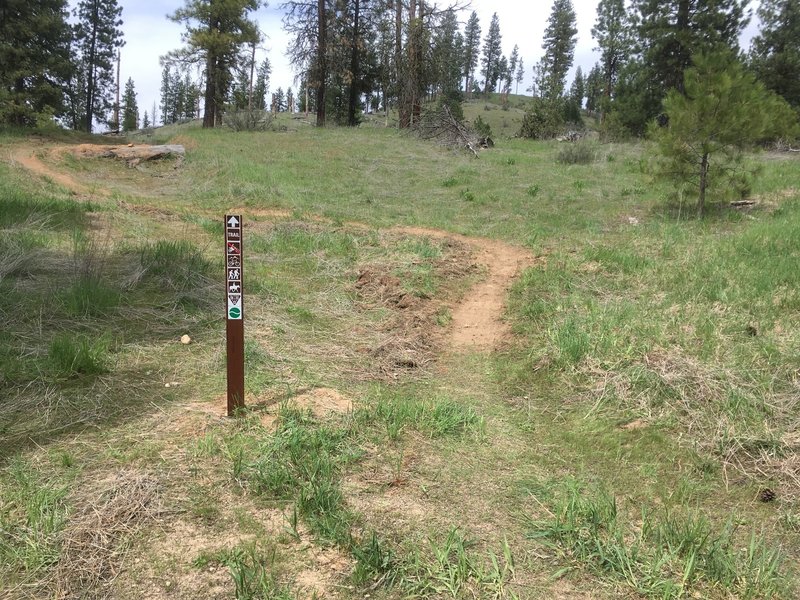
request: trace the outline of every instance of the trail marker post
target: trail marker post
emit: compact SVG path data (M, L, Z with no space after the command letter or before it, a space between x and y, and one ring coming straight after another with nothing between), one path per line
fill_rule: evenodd
M225 215L224 229L225 233L226 297L226 345L227 367L227 415L232 417L237 409L244 407L244 345L243 306L244 302L243 285L242 215Z

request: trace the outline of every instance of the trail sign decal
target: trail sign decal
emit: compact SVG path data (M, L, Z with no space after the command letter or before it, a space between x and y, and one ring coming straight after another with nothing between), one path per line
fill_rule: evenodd
M242 249L242 215L224 215L225 239L226 291L226 316L227 386L227 413L230 417L240 408L244 408L244 309L243 269L244 263Z

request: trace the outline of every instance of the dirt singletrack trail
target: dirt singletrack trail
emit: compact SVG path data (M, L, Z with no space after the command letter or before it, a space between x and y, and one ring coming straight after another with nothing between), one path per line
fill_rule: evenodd
M537 258L525 248L489 238L472 237L432 228L405 226L397 226L387 229L393 232L415 236L456 240L475 249L477 265L486 271L486 278L469 289L459 304L452 309L452 318L448 346L452 350L458 352L491 352L510 336L510 325L501 318L505 310L507 294L513 282L523 270L536 264ZM292 218L293 212L280 209L256 209L241 207L230 211L268 218ZM321 216L310 216L313 221L328 223L333 222ZM364 223L348 222L348 227L369 228Z
M536 258L524 248L500 241L486 238L471 237L438 229L420 227L396 226L391 231L417 236L425 236L438 239L453 239L466 244L476 250L476 262L486 273L486 277L468 290L461 302L452 308L452 320L447 347L456 352L491 352L510 336L510 326L502 319L509 287L523 270L535 264ZM67 174L59 172L43 162L37 155L41 150L56 156L70 150L70 147L50 146L34 147L27 145L12 149L11 159L34 174L47 177L79 195L88 195L93 192ZM292 216L292 212L278 209L255 210L243 208L237 210L244 214L252 213L269 218L288 218ZM108 195L107 190L93 190L101 195ZM310 217L314 220L327 221L324 217ZM352 223L360 227L367 225Z
M486 278L473 286L458 305L453 307L449 346L455 351L469 351L488 352L495 349L510 336L510 326L502 318L506 303L507 294L511 285L524 269L534 265L537 259L526 249L503 242L486 238L471 237L435 229L416 227L395 227L394 231L415 235L444 239L454 239L464 243L476 250L476 258L478 265L485 269Z
M43 162L37 155L41 151L46 151L47 153L56 154L60 153L62 149L55 147L48 147L42 146L38 147L26 145L14 147L11 151L11 160L37 176L41 177L45 177L79 195L87 195L91 193L90 189L77 181L69 175L55 170Z

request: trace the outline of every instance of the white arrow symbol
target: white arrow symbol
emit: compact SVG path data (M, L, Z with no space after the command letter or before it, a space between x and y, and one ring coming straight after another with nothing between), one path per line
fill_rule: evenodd
M228 224L231 228L235 228L238 227L239 223L235 216L231 216L229 220L228 219Z

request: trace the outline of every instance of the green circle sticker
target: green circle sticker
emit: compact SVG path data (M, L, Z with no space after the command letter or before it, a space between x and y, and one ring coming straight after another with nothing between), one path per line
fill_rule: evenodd
M241 312L240 308L236 307L231 307L228 312L229 318L234 319L239 319L241 316Z

